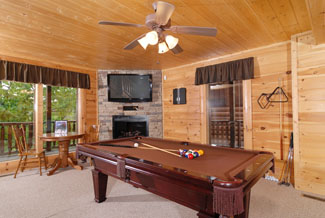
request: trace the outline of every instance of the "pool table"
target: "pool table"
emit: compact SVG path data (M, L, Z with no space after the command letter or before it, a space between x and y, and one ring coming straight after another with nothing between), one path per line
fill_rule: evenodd
M274 158L272 154L267 152L220 147L182 141L170 140L146 137L132 137L112 140L101 141L90 143L78 144L76 154L78 158L81 154L92 158L94 165L92 172L95 197L95 201L99 203L106 200L107 176L111 176L158 195L198 211L198 217L204 218L213 217L218 217L219 215L239 217L248 217L250 197L250 191L253 185L269 170L274 170ZM193 159L182 157L165 152L168 151L177 154L177 149L200 149L204 151L203 155ZM133 147L136 142L139 147ZM150 145L156 147L152 148L145 145ZM165 149L162 151L155 148Z

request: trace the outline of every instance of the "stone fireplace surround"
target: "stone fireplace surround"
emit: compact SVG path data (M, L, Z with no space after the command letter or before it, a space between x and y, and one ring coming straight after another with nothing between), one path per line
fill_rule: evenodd
M124 116L147 116L149 124L149 136L152 137L162 138L163 134L162 133L162 72L159 70L98 70L98 100L99 120L100 130L99 139L102 140L113 139L113 122L112 120L114 115ZM132 103L110 102L108 100L108 92L107 81L107 74L152 74L153 85L152 94L152 102L138 102ZM122 106L138 106L138 110L134 111L124 111Z

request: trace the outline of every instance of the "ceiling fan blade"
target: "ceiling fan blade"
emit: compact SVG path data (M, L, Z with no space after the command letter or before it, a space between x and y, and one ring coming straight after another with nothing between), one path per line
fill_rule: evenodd
M183 50L178 44L172 49L170 50L175 54L177 54L183 52Z
M166 30L170 30L175 33L184 34L198 35L205 36L211 36L215 37L217 33L217 29L216 28L204 27L186 26L173 26Z
M147 34L142 34L142 35L135 39L124 47L125 50L130 50L137 46L138 45L140 45L138 41L140 39L146 35Z
M156 23L160 25L166 25L168 22L175 8L175 6L169 3L164 2L160 1L153 3L153 7L156 8Z
M124 26L139 27L144 27L144 25L139 24L127 23L121 22L105 21L99 21L98 24L109 25L120 26Z

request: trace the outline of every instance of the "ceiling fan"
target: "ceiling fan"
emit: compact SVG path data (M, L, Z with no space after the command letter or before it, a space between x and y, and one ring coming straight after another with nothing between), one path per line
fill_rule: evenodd
M176 55L184 50L178 45L178 38L165 34L164 31L171 31L175 33L182 34L186 34L206 36L211 36L215 37L217 33L217 29L208 27L182 26L171 26L171 20L170 18L175 8L175 6L169 3L161 1L157 1L152 4L155 11L155 14L149 14L146 18L145 25L129 23L108 21L99 21L99 24L108 25L122 26L137 27L146 27L151 30L150 32L143 34L125 46L123 49L130 50L140 44L145 50L148 45L156 45L158 42L158 53L164 53L170 50Z

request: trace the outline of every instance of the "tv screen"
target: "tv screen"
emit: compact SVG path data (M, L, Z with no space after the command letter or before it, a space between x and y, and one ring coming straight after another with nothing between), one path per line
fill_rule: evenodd
M152 101L152 75L150 74L145 75L131 74L107 74L108 90L108 101L119 102L148 102Z

